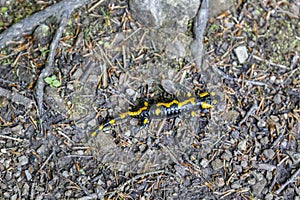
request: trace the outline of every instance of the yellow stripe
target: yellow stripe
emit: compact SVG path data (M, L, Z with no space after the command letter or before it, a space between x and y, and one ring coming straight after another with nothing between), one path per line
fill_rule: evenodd
M202 101L201 107L205 109L212 108L213 106L207 103L203 102Z
M179 108L189 103L193 104L194 106L195 102L195 98L190 98L182 102L180 102L176 100L174 100L168 103L157 103L156 105L157 107L162 106L164 106L168 108L172 106L173 104L178 105Z
M199 96L200 97L204 97L209 95L209 93L207 92L202 92L204 93L200 93Z
M117 121L113 119L109 121L109 124L112 125Z
M148 106L147 108L148 104L146 101L144 104L147 105L147 106L145 106L141 108L136 111L129 111L119 114L119 116L122 120L123 119L127 116L129 115L130 116L136 116L140 115L143 111L148 109Z

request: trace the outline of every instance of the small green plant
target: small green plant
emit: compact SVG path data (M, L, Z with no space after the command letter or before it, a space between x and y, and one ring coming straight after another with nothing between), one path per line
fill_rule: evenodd
M46 77L44 80L46 83L50 85L50 87L59 87L60 86L60 82L55 75L50 76L52 77Z
M7 10L7 7L1 7L0 12L3 13L7 12L8 8Z

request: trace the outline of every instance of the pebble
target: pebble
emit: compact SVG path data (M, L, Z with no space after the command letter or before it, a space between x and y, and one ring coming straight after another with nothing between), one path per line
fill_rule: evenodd
M237 182L232 183L231 186L232 189L237 189L242 187L240 183L238 182L240 181L235 181Z
M268 193L265 197L265 200L273 200L274 198L273 194L272 193Z
M247 141L245 140L241 140L238 144L238 149L241 151L245 151L247 148L247 143L246 145Z
M263 151L264 156L268 158L268 159L272 159L273 158L275 154L274 150L270 149L267 149Z
M248 54L246 46L240 46L236 48L235 47L234 51L237 57L240 64L243 64L248 58Z
M29 181L33 178L32 177L31 173L27 170L25 170L25 175L27 180Z
M134 92L136 91L130 88L128 88L127 90L126 88L126 93L130 96L136 95L134 94L137 92Z
M221 159L218 158L214 160L214 162L213 160L211 164L213 169L216 170L218 170L222 168L223 167L223 163Z
M18 158L19 165L23 166L27 164L28 164L28 158L24 155Z
M262 180L258 182L254 185L252 187L252 193L257 195L257 196L261 195L262 190L264 189L267 183L267 180L264 178L262 178Z
M30 187L28 183L25 183L22 188L22 196L28 196L29 195Z
M270 79L270 81L274 82L276 80L276 76L271 76Z
M13 198L8 192L4 192L3 195L5 198L11 198L12 199Z
M248 180L248 184L253 185L257 182L256 181L255 178L251 178Z
M246 168L248 165L247 161L241 161L241 166L244 168Z
M10 171L8 171L5 176L6 181L10 181L12 177L12 172Z
M206 168L208 164L209 164L207 158L206 160L205 158L201 160L200 165L205 168Z
M232 157L232 153L228 150L226 150L221 156L222 159L227 161L231 161L230 160Z
M36 151L39 155L43 155L45 151L46 145L41 145Z
M279 121L279 117L274 115L272 115L270 116L271 120L273 120L274 122L278 122Z
M223 187L225 184L225 182L223 178L221 177L217 177L215 180L216 185L219 187Z
M266 126L266 122L264 120L260 120L257 122L257 126L260 128L262 128Z
M273 99L274 103L276 104L280 104L282 102L281 97L281 95L280 94L276 94Z

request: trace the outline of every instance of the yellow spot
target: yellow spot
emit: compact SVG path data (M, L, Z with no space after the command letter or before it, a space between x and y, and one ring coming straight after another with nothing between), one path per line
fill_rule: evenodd
M161 111L158 107L155 111L155 115L159 116L158 115L162 112Z
M109 124L113 125L115 122L115 120L113 119L109 121Z
M195 98L190 98L182 102L180 102L176 100L174 100L168 103L157 103L156 105L157 107L162 106L164 106L168 108L172 106L173 104L178 105L179 108L189 103L191 103L193 106L195 103Z
M191 97L192 95L189 91L187 94L187 97Z
M148 107L148 102L144 102L144 106Z
M212 108L212 105L208 104L209 103L202 102L201 107L205 109Z
M97 135L97 132L95 131L91 133L91 136L94 137Z
M143 122L143 124L147 124L149 122L148 118L145 118Z
M103 130L104 126L103 128L103 125L100 125L98 128L99 131Z
M193 117L195 117L195 112L193 110L191 113L192 118Z
M127 116L127 112L125 113L118 114L120 115L118 116L122 119L123 119Z
M217 100L213 100L213 102L212 102L214 105L217 104Z
M199 96L200 97L204 97L209 95L209 93L207 92L202 92L204 93L200 93Z
M210 93L211 96L215 96L215 93L213 92Z

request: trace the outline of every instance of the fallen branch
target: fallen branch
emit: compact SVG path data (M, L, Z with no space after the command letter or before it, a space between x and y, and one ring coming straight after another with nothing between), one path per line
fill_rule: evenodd
M49 55L47 59L47 63L45 68L44 68L39 76L39 77L36 84L36 97L38 109L38 114L40 119L41 125L42 127L43 120L43 101L44 89L45 85L44 78L52 74L54 70L54 58L56 53L56 49L57 47L63 31L66 25L67 25L67 21L69 14L67 11L63 13L62 19L58 29L54 37L50 46ZM42 128L40 129L42 132Z
M203 43L203 38L205 31L207 23L208 17L208 13L209 1L207 0L203 0L197 14L195 18L194 24L194 28L193 32L195 36L195 39L192 44L194 46L192 49L193 56L195 60L196 64L199 69L202 67Z
M20 38L22 35L31 33L35 28L51 16L60 17L64 11L69 11L67 12L71 13L76 9L91 2L93 0L64 0L60 2L46 8L46 9L36 13L27 18L24 19L17 23L13 25L9 28L5 30L1 35L0 33L0 49L13 42L15 38Z

